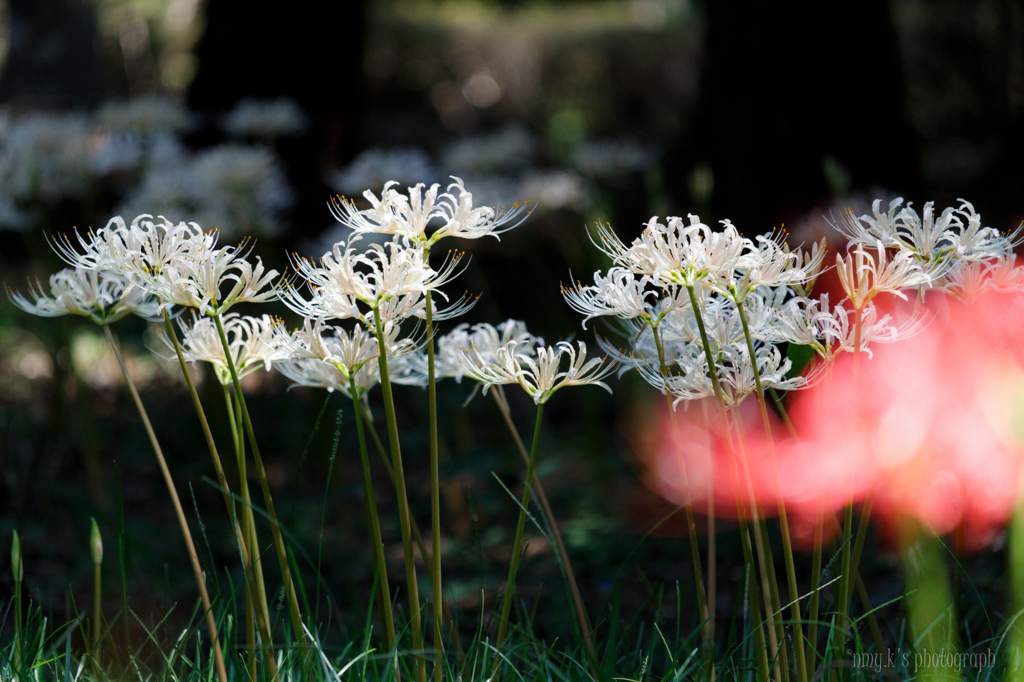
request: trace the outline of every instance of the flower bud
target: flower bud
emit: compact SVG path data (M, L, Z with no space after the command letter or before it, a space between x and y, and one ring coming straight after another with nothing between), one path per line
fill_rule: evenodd
M11 553L11 561L13 577L16 583L23 581L23 566L21 548L21 541L16 529L13 534Z
M94 517L91 517L91 538L90 542L92 558L94 564L98 565L102 563L103 553L103 546L101 534L97 523Z

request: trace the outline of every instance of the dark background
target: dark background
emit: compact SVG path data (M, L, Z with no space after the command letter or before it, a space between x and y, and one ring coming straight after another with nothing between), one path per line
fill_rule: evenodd
M197 150L223 141L214 121L244 97L296 99L311 119L306 134L276 146L296 195L282 235L257 247L264 260L283 266L285 250L301 248L329 226L327 175L367 148L416 145L435 155L450 141L520 123L539 143L532 161L540 168L560 167L580 140L627 137L655 151L657 162L645 169L589 179L590 207L541 210L500 241L467 245L474 258L460 285L483 295L469 322L519 317L545 338L592 338L558 294L559 283L604 266L586 237L587 222L607 219L624 239L636 235L650 216L699 212L708 224L728 217L749 236L785 224L808 238L818 233L824 215L847 202L900 194L918 206L933 199L941 209L961 197L972 201L987 223L1005 230L1021 222L1024 138L1024 3L1019 0L900 0L845 3L693 2L678 0L615 2L352 2L265 8L237 0L165 1L8 0L0 5L0 101L12 115L39 110L92 109L111 99L157 91L179 96L199 116L186 141ZM177 618L186 617L190 581L146 442L118 380L82 366L80 357L101 364L103 349L78 320L32 320L4 302L0 311L0 533L17 527L25 539L26 581L31 597L59 620L66 618L69 586L86 601L88 516L100 519L111 558L124 520L133 610L155 620L178 601ZM632 613L653 613L662 586L690 582L678 523L668 522L653 540L640 538L668 509L639 483L630 446L632 417L655 395L626 377L611 398L591 387L559 394L549 410L540 468L568 536L592 618L607 623L606 608L619 597ZM252 383L254 408L287 525L312 558L323 542L323 571L338 629L359 627L370 563L340 559L365 547L358 466L344 399L297 389L283 398L286 381L262 373ZM515 486L522 467L488 398L478 397L462 411L470 386L443 386L446 574L467 633L474 630L481 586L493 604L507 558L514 507L490 473ZM147 376L144 393L185 498L194 492L216 566L232 565L230 545L198 431L179 381L147 360L141 322L122 329ZM7 283L30 274L45 277L59 266L39 231L0 232L0 260ZM566 606L564 590L550 553L540 540L520 582L524 595ZM418 391L405 392L401 417L413 481L425 468L425 406ZM54 212L55 229L106 222L110 208L63 208ZM481 74L497 85L501 96L484 106L474 104L468 84ZM882 552L875 583L882 596L899 594ZM531 422L532 405L513 394L514 414L524 431ZM557 609L540 610L536 627L558 634ZM114 561L109 570L109 613L121 607ZM427 489L413 489L414 510L426 528ZM723 586L738 561L723 534ZM682 612L662 616L692 624L692 605L684 598ZM218 390L207 377L207 403L220 406ZM385 513L385 533L397 537L395 514ZM330 460L341 409L337 459Z

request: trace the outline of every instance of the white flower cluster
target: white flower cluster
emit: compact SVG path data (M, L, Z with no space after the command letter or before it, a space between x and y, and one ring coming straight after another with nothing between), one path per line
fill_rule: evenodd
M295 101L288 98L281 98L270 100L258 100L244 97L223 120L222 127L228 135L238 138L253 137L269 143L280 137L290 137L302 134L308 125L307 117Z
M584 316L584 325L594 317L613 316L623 321L630 347L621 350L604 340L601 345L620 363L623 371L634 367L652 385L675 396L675 402L713 396L712 365L717 375L727 404L737 404L756 390L758 379L762 387L789 390L807 387L814 377L788 376L793 364L778 347L783 342L807 344L828 360L854 344L848 314L842 306L830 308L827 296L814 300L807 298L825 260L824 242L792 252L785 244L783 231L753 240L743 237L728 220L718 232L691 215L687 218L652 218L641 235L627 246L607 225L598 225L595 243L615 264L607 273L595 272L593 284L562 288L568 304ZM861 342L895 340L903 333L869 307L865 314Z
M176 221L188 220L219 229L228 238L236 235L271 236L281 231L280 216L291 204L293 195L275 154L266 146L224 145L192 154L186 151L181 138L189 126L191 115L179 102L163 97L147 96L107 104L93 115L36 113L14 116L0 124L0 229L25 230L55 208L72 201L94 210L96 201L109 199L119 214L153 213ZM275 136L296 133L305 118L294 103L241 103L234 113L232 130L257 141L272 142Z
M946 207L937 218L933 202L925 203L921 215L900 197L891 201L886 212L881 211L881 200L874 200L871 215L856 216L852 211L843 212L833 226L850 240L854 254L839 263L841 277L858 291L850 299L862 300L868 289L881 290L882 283L896 281L885 290L894 291L901 287L917 287L921 289L940 289L965 300L972 300L988 289L999 292L1021 291L1024 286L1024 273L1015 264L1014 247L1024 241L1024 223L1006 235L993 228L982 226L981 218L971 203L961 199L958 208ZM916 281L908 284L906 279L911 271L916 272ZM886 250L896 252L891 261L886 261ZM877 262L868 255L870 248L878 253ZM866 270L867 276L859 276Z
M217 230L226 238L248 235L268 237L278 234L282 227L278 216L292 204L293 196L275 155L262 147L224 146L203 151L193 156L181 156L173 164L162 164L151 168L137 189L127 196L120 212L129 215L144 210L176 220L188 219Z
M422 343L416 335L403 337L401 328L408 320L422 320L427 316L428 294L437 294L430 300L432 322L454 318L472 307L476 300L465 296L442 309L435 308L437 299L448 300L441 288L458 274L462 254L450 251L437 268L430 265L430 247L440 239L451 236L471 239L500 233L515 226L508 223L519 215L521 208L508 213L474 205L473 196L456 177L446 193L439 193L439 186L414 185L400 193L394 181L386 182L379 197L369 190L363 193L370 206L364 209L340 196L332 206L335 217L356 234L347 242L338 242L317 260L293 256L293 267L305 284L287 286L282 297L286 305L306 319L303 329L292 333L293 360L280 366L297 384L349 391L353 386L361 395L379 379L376 360L381 351L375 331L381 335L390 368L389 379L397 383L425 384L426 372L417 371L424 361L415 354ZM391 235L391 241L360 247L361 237L371 234ZM355 320L352 331L328 324L329 320Z
M478 238L497 235L519 224L525 208L515 205L511 211L476 205L460 178L455 178L443 194L438 185L417 184L400 193L395 182L387 182L379 197L369 190L364 193L367 209L341 197L332 205L336 218L355 232L353 240L336 244L317 261L294 257L293 266L306 283L305 293L291 285L283 296L284 303L306 319L305 327L292 335L297 358L279 367L298 384L346 391L355 383L361 395L378 380L374 360L381 351L368 330L381 328L389 361L398 360L388 373L392 382L425 385L428 379L428 356L421 340L401 336L400 327L409 318L424 319L428 291L448 300L439 288L455 276L462 256L450 251L438 269L429 264L430 247L444 237ZM612 370L599 360L586 361L586 346L564 343L547 347L520 322L510 320L497 327L459 325L450 333L437 339L435 378L469 376L486 386L517 382L537 404L545 403L560 387L593 383L609 388L600 380ZM465 297L442 310L432 309L431 321L444 321L462 314L476 301ZM357 248L360 238L369 234L393 235L391 242L370 244L364 251ZM355 319L356 325L350 332L328 324L327 320ZM560 370L561 358L569 358L569 368Z

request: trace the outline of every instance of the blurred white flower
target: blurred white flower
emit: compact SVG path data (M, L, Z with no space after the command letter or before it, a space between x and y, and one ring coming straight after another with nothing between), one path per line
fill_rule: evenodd
M95 175L91 154L91 131L87 118L77 114L35 114L10 122L0 140L0 183L11 198L19 202L49 205L63 199L83 197L90 191Z
M338 192L353 195L361 192L369 187L379 187L390 181L403 185L409 185L437 178L440 174L434 168L428 156L423 150L415 147L389 149L371 148L362 152L346 167L329 175L326 183Z
M166 216L173 221L190 220L217 229L228 239L240 236L275 236L281 229L280 214L292 204L293 194L281 170L276 156L265 148L225 146L206 150L191 158L179 159L177 163L153 163L137 190L127 197L121 209L122 214L143 211Z
M557 169L530 169L521 178L518 191L520 196L527 198L543 211L568 210L583 212L591 206L592 200L581 177L572 171Z
M259 100L251 98L243 98L225 117L221 126L228 135L239 138L252 137L271 142L277 138L301 135L308 125L307 117L297 103L289 98L280 98L269 100Z
M492 134L456 139L441 153L442 164L448 173L460 176L478 174L491 174L522 170L531 165L537 142L523 126L511 126Z
M189 122L189 113L179 101L158 95L145 95L126 100L109 102L102 107L97 114L97 121L108 130L140 136L151 136L164 133L178 133L185 129Z
M653 149L643 146L632 140L626 139L585 141L579 145L573 153L570 161L573 166L587 177L598 179L618 179L633 173L641 173L656 165L659 156Z
M129 314L151 319L158 315L159 302L142 290L133 286L124 278L112 272L101 272L79 268L65 268L49 277L49 295L45 292L41 282L30 283L27 296L18 291L7 290L8 296L16 306L31 314L46 317L53 317L71 314L87 317L99 325L111 324Z

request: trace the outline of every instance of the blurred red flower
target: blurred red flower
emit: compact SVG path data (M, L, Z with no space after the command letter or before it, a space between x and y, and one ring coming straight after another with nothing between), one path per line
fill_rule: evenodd
M772 419L773 442L768 441L753 397L734 415L732 437L726 441L713 403L676 413L677 435L674 439L672 421L667 414L644 447L649 454L650 486L680 505L689 499L700 509L713 498L716 514L730 514L747 507L751 499L770 515L782 501L798 529L822 511L828 513L872 498L874 514L886 525L910 516L938 535L962 528L966 547L982 547L993 539L1010 515L1021 491L1021 457L1024 452L1024 296L991 294L966 305L944 296L929 299L931 322L923 332L908 340L874 348L872 357L842 354L819 385L794 395L788 409L798 437L791 436L779 420Z

